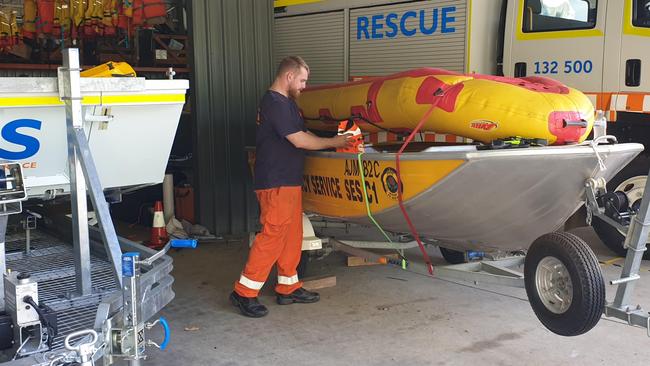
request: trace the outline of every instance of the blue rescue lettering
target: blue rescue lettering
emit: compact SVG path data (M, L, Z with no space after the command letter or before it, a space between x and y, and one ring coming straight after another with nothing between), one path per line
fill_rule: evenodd
M7 142L24 147L23 151L11 151L0 148L0 159L16 161L26 159L35 155L40 150L40 142L35 137L23 134L17 131L20 128L31 128L39 131L41 127L41 121L30 119L18 119L10 122L3 126L0 133L3 139Z
M370 17L366 16L357 16L357 40L392 38L402 35L408 37L416 36L419 33L423 35L431 35L437 32L442 34L453 33L457 30L453 25L456 20L455 14L456 10L455 6L446 7L415 11L411 10L400 13L377 14ZM407 22L414 20L415 24Z

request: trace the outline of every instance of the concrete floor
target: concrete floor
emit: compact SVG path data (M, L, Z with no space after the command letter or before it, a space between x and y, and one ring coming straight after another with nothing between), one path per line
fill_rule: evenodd
M295 304L283 307L274 303L272 282L266 285L260 298L269 308L270 314L266 318L252 319L241 316L228 302L228 295L244 264L248 252L245 244L233 241L202 245L198 250L173 252L176 298L162 313L171 323L172 340L167 351L149 350L148 364L157 365L475 365L646 365L650 356L650 340L643 329L630 327L604 317L593 330L583 336L567 338L554 335L539 323L528 303L524 289L484 286L480 288L429 277L386 266L345 267L343 255L333 254L323 260L311 262L307 275L337 275L337 286L321 290L321 302L314 304ZM637 287L635 301L650 309L650 263L645 261L641 272L647 274ZM588 227L574 231L592 244L602 261L613 258ZM615 265L603 265L606 280L617 278L621 269ZM613 298L614 290L608 285L608 300ZM444 264L434 248L435 262Z

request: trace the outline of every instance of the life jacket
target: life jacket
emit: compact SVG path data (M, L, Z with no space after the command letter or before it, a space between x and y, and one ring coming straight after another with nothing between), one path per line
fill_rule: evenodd
M92 38L101 33L101 27L103 15L103 5L102 0L88 0L86 10L84 14L83 30L83 34L84 38Z
M133 0L123 0L121 10L122 8L123 13L122 14L127 17L130 18L134 17L133 16L133 9L134 3L133 5Z
M70 0L69 4L70 8L71 20L71 38L78 39L80 34L79 34L82 30L85 11L85 7L87 0Z
M36 23L37 32L45 34L52 34L53 29L54 25L54 20L55 4L54 0L37 0L38 16Z
M72 21L73 25L76 27L80 26L83 22L84 18L85 8L87 1L83 0L70 0L70 9Z
M339 122L338 129L338 135L346 134L350 134L354 139L352 145L348 147L344 148L337 148L336 151L339 152L344 152L353 153L364 152L363 136L361 131L359 127L351 120L344 120Z
M102 25L104 14L104 7L103 0L94 0L94 6L92 15L92 19L93 25L98 26Z
M134 27L140 26L144 24L144 10L143 12L144 5L143 0L133 0L133 4L132 23Z
M111 3L111 22L114 27L117 27L118 23L119 8L121 8L118 0L112 0Z
M7 10L0 8L0 52L4 52L10 45L11 32L10 15L10 10Z
M36 25L37 9L35 0L24 0L23 7L23 27L22 31L23 37L30 39L34 39L36 31Z
M20 29L17 22L17 16L16 11L12 11L10 17L10 25L11 29L10 38L10 42L11 46L17 45L20 41Z
M54 27L53 31L55 36L66 38L70 33L71 19L70 14L71 10L69 5L66 0L55 0L55 9L53 23L54 23Z
M92 24L95 5L95 0L87 0L85 10L83 17L83 34L87 36L88 36L95 32L92 28Z
M125 15L125 8L122 6L123 7L119 7L118 17L117 26L120 29L124 30L124 31L128 30L129 26L129 22L130 18Z
M161 24L165 23L167 14L167 8L165 2L161 0L143 0L143 7L144 17L148 24Z
M113 24L113 5L116 0L103 0L103 17L101 23L103 27L103 36L112 36L116 34L115 24Z

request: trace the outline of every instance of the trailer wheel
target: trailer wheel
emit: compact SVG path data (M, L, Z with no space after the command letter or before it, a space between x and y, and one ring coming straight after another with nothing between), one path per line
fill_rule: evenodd
M439 247L440 250L443 257L448 263L453 264L459 264L466 263L467 261L466 257L464 252L450 249L442 247Z
M568 336L574 336L582 334L593 328L599 321L605 305L605 285L598 261L594 253L584 241L575 235L564 232L553 232L539 237L531 246L525 258L524 275L526 291L532 308L538 318L546 328L559 335Z

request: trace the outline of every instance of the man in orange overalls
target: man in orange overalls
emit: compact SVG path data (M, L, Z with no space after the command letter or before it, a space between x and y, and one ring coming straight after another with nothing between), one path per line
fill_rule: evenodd
M278 278L276 287L277 303L281 305L296 303L311 303L319 301L319 294L305 290L298 278L297 269L300 260L302 241L302 189L304 158L304 150L318 150L351 146L352 140L349 135L341 135L330 138L317 137L305 129L304 121L295 102L306 85L310 69L301 57L289 56L281 61L273 83L260 102L256 137L255 190L261 209L260 219L263 229L256 237L245 267L230 296L230 301L247 317L262 317L268 313L268 309L258 301L257 295L265 282L273 265L277 263Z

